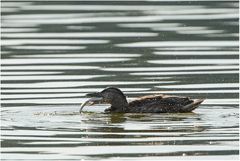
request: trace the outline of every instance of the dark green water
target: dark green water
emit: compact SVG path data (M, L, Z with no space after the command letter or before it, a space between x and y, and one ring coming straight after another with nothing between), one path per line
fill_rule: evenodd
M238 160L239 148L239 133L238 80L239 50L238 41L239 37L238 32L238 1L210 1L206 0L196 1L177 1L173 0L159 1L155 0L137 1L120 0L96 1L16 1L6 0L1 3L2 17L1 90L1 159L6 160L44 160L70 160L129 160L133 159L142 160L169 160L173 159L188 160L202 159L223 160ZM99 91L108 86L115 86L121 88L130 100L139 96L159 93L189 96L193 98L206 98L205 102L191 114L104 114L103 110L109 105L98 105L85 108L85 112L80 115L78 111L82 102L87 100L85 93Z

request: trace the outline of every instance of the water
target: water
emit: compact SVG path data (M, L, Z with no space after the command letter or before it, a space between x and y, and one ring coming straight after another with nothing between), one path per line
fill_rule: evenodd
M2 68L1 133L2 159L10 160L29 159L49 160L53 159L62 160L66 159L107 160L113 159L118 160L127 159L149 160L170 159L190 160L201 159L226 160L237 160L239 152L238 72L238 36L238 1L210 1L206 0L198 1L177 1L173 0L159 1L155 0L137 1L132 0L110 1L76 1L16 1L4 0L2 4ZM188 96L192 98L206 98L205 102L193 113L179 114L103 114L104 109L109 105L98 105L90 107L86 107L83 114L78 113L81 103L87 100L85 93L99 91L108 86L116 86L122 89L130 100L142 95L161 93Z

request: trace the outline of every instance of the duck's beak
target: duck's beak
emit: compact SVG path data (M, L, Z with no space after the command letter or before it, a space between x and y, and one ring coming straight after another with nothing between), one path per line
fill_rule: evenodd
M85 102L83 103L82 104L79 111L81 113L83 108L87 105L93 105L102 101L103 99L102 95L100 94L102 93L97 92L95 93L90 93L85 96L91 97L93 98L91 98Z

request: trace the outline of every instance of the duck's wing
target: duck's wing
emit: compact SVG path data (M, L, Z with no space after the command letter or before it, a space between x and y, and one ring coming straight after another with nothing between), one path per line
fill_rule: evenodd
M133 112L150 113L163 113L190 112L199 106L204 100L200 99L197 100L193 100L187 97L183 97L166 95L151 95L147 96L141 97L129 103L129 112Z

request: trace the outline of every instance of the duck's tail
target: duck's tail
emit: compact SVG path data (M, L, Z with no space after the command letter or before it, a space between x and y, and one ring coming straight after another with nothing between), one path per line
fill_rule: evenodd
M184 112L190 112L197 108L205 99L195 99L197 100L193 100L193 102L183 107L182 110Z

